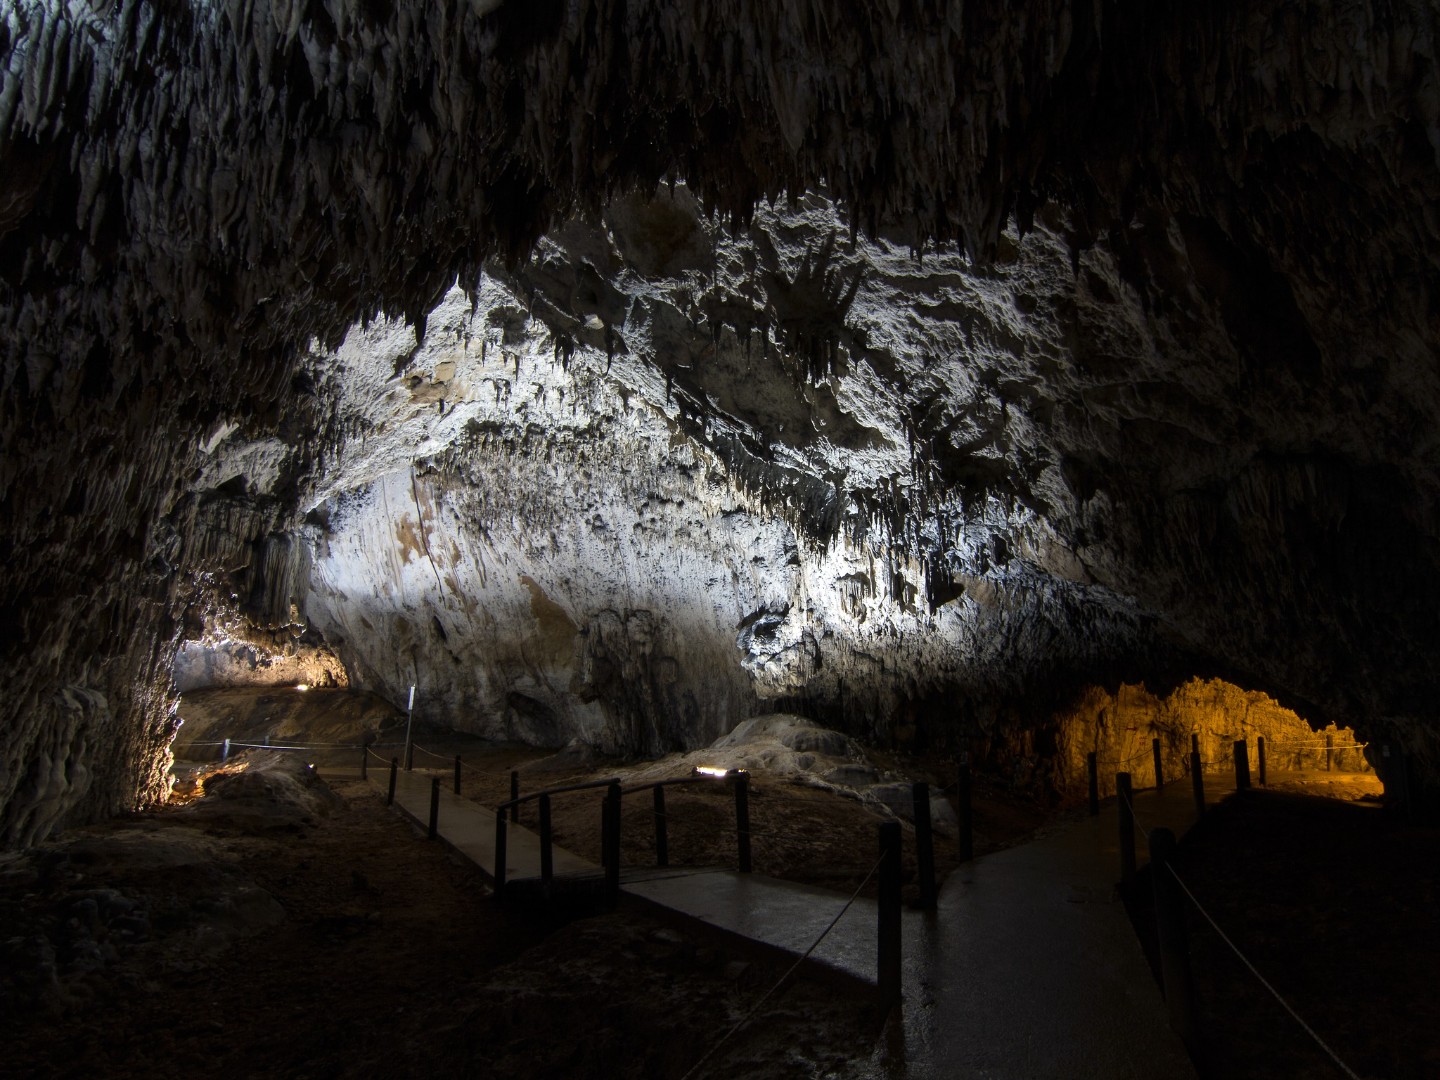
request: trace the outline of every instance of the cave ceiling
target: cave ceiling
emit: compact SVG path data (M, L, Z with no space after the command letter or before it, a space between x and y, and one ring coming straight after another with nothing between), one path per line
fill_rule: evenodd
M547 741L574 735L632 753L698 743L764 703L795 699L877 738L922 700L1049 701L1087 681L1225 674L1367 733L1430 738L1440 582L1436 475L1440 113L1432 4L1146 4L714 3L48 2L22 0L0 13L0 610L6 617L0 827L8 844L157 794L172 724L170 668L180 641L228 632L322 634L360 683L393 693L422 674L436 707L487 732Z

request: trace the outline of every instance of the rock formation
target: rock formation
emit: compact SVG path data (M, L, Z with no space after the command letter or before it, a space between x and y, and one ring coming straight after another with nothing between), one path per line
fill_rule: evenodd
M623 752L699 745L772 703L801 708L867 738L1032 730L1084 685L1220 674L1372 738L1399 737L1435 770L1433 653L1440 588L1436 473L1440 111L1431 5L1342 3L1305 15L1286 5L888 3L355 3L21 0L0 17L0 679L0 841L11 846L163 793L177 648L233 640L268 656L332 649L352 682L391 693L419 680L423 706L470 729L546 741L576 735Z

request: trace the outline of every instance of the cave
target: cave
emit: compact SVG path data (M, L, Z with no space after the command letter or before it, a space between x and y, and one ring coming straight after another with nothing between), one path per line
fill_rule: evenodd
M785 716L887 762L918 762L944 786L958 761L1029 816L1079 813L1094 753L1107 801L1120 765L1185 777L1193 746L1224 770L1236 740L1270 739L1273 769L1353 775L1405 859L1378 872L1403 893L1440 816L1440 623L1440 109L1433 5L1347 0L1333 5L937 2L562 0L11 0L0 21L0 857L48 867L47 847L187 800L177 762L216 759L215 744L383 740L404 720L437 745L542 749L576 763L687 761L759 718ZM1440 1058L1431 1044L1373 1066L1425 1076ZM233 918L272 926L269 895ZM841 1073L869 1050L809 1058ZM652 1075L684 1075L684 1055L651 1063ZM297 719L301 698L324 712L323 730ZM1317 1075L1282 1057L1265 1076ZM543 1075L591 1075L575 1061Z

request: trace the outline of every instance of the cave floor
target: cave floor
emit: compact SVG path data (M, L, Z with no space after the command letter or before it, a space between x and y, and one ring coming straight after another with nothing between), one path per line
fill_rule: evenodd
M1177 856L1177 870L1222 930L1355 1075L1371 1080L1427 1080L1440 1075L1440 999L1435 992L1435 973L1440 970L1440 828L1411 825L1395 806L1382 806L1374 775L1311 773L1273 776L1271 787L1226 800L1183 840ZM1288 1080L1299 1077L1343 1079L1344 1074L1257 981L1207 921L1190 907L1188 917L1200 1036L1205 1049L1202 1075L1219 1080Z
M734 952L633 911L562 923L496 905L476 868L439 845L427 843L367 783L334 778L335 808L286 820L277 810L258 832L251 821L211 815L201 829L186 808L168 808L84 829L0 864L0 910L6 929L0 977L0 1036L6 1047L1 1073L17 1077L140 1077L182 1071L221 1077L481 1077L588 1078L677 1077L785 971L781 963ZM772 998L763 1022L745 1029L725 1047L722 1070L745 1076L841 1075L866 1054L880 1023L867 998L800 978ZM102 892L125 897L150 916L148 927L133 934L103 912L94 930L83 930L85 905ZM284 914L239 926L224 898L260 891L278 903ZM110 957L97 968L79 963L90 935ZM32 956L31 942L49 942L53 955ZM162 857L137 858L135 848L160 848Z
M359 781L335 777L336 807L327 814L199 821L171 808L74 831L53 844L0 861L0 1028L7 1076L129 1076L185 1068L220 1076L356 1076L679 1077L789 966L629 910L561 925L493 904L478 871L384 808L383 795ZM1359 799L1375 791L1374 777L1272 775L1272 789L1227 800L1181 843L1182 871L1231 934L1361 1076L1409 1079L1440 1073L1440 1014L1429 983L1440 957L1433 912L1440 889L1440 830L1412 828ZM1016 1018L997 1014L994 976L1030 989L1022 1004L1046 1035L997 1075L1047 1076L1033 1064L1052 1048L1094 1033L1057 1030L1034 974L1054 982L1055 955L1026 958L1026 923L1014 913L1042 903L1067 907L1057 918L1117 907L1110 884L1066 896L1030 894L999 910L1000 935L972 921L982 877L1023 876L1023 864L1060 834L1091 829L1098 845L1114 845L1114 819L1085 820L1083 814L1052 817L1033 842L1001 851L949 875L939 916L970 929L941 939L928 971L918 970L919 945L907 941L909 1012L883 1029L866 996L803 978L784 987L724 1049L707 1075L877 1077L950 1074L923 1066L951 1039L950 1061L971 1063ZM1257 1080L1332 1075L1331 1067L1213 936L1192 927L1206 1060L1201 1076ZM835 863L847 849L859 875L873 845L875 817L852 800L776 784L756 801L770 822L789 820ZM728 800L695 796L690 830L679 830L674 859L722 864L734 841L716 826L732 813ZM149 910L150 927L132 933L106 915L88 932L84 907L103 893L119 893ZM1147 973L1121 979L1140 1006L1122 1023L1120 1039L1140 1040L1160 999ZM284 916L246 926L216 890L236 895L236 883L274 898ZM169 837L162 859L103 853ZM575 806L568 827L583 846L596 823ZM631 827L626 862L646 862L645 831ZM1104 1075L1179 1076L1151 1060L1144 1071L1112 1070ZM109 955L104 964L86 963L84 945L97 943ZM847 894L859 879L817 875ZM506 750L495 759L506 767L528 756ZM1183 809L1189 788L1173 784L1170 794ZM927 917L908 912L909 935ZM936 971L952 985L937 991Z
M1118 874L1118 821L1113 803L1096 818L1074 819L1034 840L959 867L944 884L936 913L907 912L904 921L904 1000L894 1037L884 1042L871 1061L875 1076L939 1077L963 1074L1020 1080L1195 1076L1185 1050L1173 1034L1114 882ZM625 874L623 891L668 914L800 956L846 902L844 893L728 871L678 871ZM860 981L874 983L875 902L863 897L837 922L811 958ZM487 868L493 865L494 817L473 804L444 791L438 816L440 836ZM1136 812L1149 828L1163 823L1182 833L1194 818L1189 785L1171 784L1165 791L1136 793ZM425 773L399 774L396 802L417 821L428 815L431 784ZM535 874L534 834L511 828L510 873ZM1226 793L1225 776L1209 778L1212 798ZM777 813L763 832L791 832ZM592 805L599 792L575 793ZM384 772L372 774L372 784L385 785Z
M996 1077L1195 1077L1195 1067L1168 1026L1163 1003L1114 883L1118 875L1118 821L1113 801L1095 819L1066 815L1026 842L957 868L945 882L936 914L905 912L905 1004L861 1075L926 1077L968 1074ZM625 891L661 908L798 955L846 900L840 892L722 870L635 871L625 873ZM1380 787L1373 775L1288 771L1270 775L1270 788L1226 803L1275 798L1343 805L1342 800L1376 799ZM873 981L874 903L862 897L825 940L814 957L860 980ZM1195 820L1189 783L1172 781L1163 791L1143 790L1135 795L1140 863L1145 864L1144 831L1162 824L1183 835ZM1210 1050L1208 1041L1202 1057L1203 1076L1237 1076L1233 1046ZM428 781L418 773L402 782L400 791L412 790L410 813L422 818L428 802ZM1223 773L1206 775L1207 795L1212 805L1233 792L1233 779ZM493 835L493 816L480 829L485 838ZM1205 1024L1210 1041L1216 1040L1214 1023ZM1302 1075L1285 1071L1255 1075Z

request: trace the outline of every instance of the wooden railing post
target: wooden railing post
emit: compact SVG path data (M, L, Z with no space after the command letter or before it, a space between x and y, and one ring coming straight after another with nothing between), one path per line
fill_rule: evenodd
M887 821L878 825L880 856L878 908L877 978L881 1008L887 1009L899 1001L901 994L901 830L898 821Z
M917 872L920 895L919 902L922 909L929 910L934 908L937 902L930 800L928 782L915 782L912 786L912 813L915 830Z
M752 858L749 805L749 773L742 771L735 777L734 786L737 837L738 843L738 868L740 873L750 873L752 869Z
M608 785L606 799L609 809L609 840L610 858L606 868L606 889L609 902L612 906L618 903L620 878L621 850L622 794L619 782Z
M440 777L435 775L432 779L430 798L429 818L427 834L429 840L434 840L438 838L438 820L440 793Z
M1206 810L1203 774L1203 763L1200 752L1199 735L1192 733L1191 772L1193 794L1197 818L1204 816Z
M1414 820L1414 814L1411 793L1411 777L1406 752L1403 745L1396 739L1382 745L1382 754L1387 769L1383 781L1386 795L1397 799L1407 823Z
M362 780L368 779L368 759L370 751L367 747L362 747L362 751L360 772L360 776Z
M397 783L398 762L398 758L392 757L390 767L387 796L387 806L393 805L394 801Z
M1161 740L1156 736L1152 741L1152 752L1155 787L1157 791L1163 789L1164 781L1162 766Z
M957 773L958 859L961 863L970 861L974 858L971 770L968 763L963 763L958 766Z
M518 771L512 770L510 776L510 796L511 804L509 812L511 822L519 822L519 807L517 801L519 797L519 778Z
M1327 733L1325 737L1325 741L1326 745L1325 754L1326 763L1325 767L1326 771L1333 771L1333 757L1334 753L1333 746L1333 734Z
M454 767L453 790L457 796L461 794L462 776L462 759L460 754L455 755Z
M1157 827L1149 835L1150 864L1155 906L1158 944L1163 990L1172 1027L1192 1051L1196 1044L1193 984L1183 898L1171 865L1177 841L1172 830Z
M553 842L551 812L551 800L549 794L541 794L538 799L540 851L540 867L542 883L549 887L553 877Z
M1257 748L1258 781L1261 788L1267 787L1267 766L1266 741L1263 736L1257 736L1256 744Z
M1099 816L1098 768L1098 760L1096 751L1091 751L1087 755L1088 800L1090 816Z
M1131 776L1130 772L1119 772L1116 777L1119 841L1122 883L1130 884L1136 872L1135 830L1133 811L1133 796Z
M655 840L656 862L657 867L664 868L669 867L668 850L668 823L666 813L666 805L664 787L660 784L656 784L653 789L653 804L655 819Z
M496 830L494 848L494 869L493 876L497 898L501 897L505 888L507 872L507 859L508 823L503 809L495 814Z
M1235 786L1237 790L1244 790L1249 789L1251 785L1247 745L1244 739L1234 741Z

